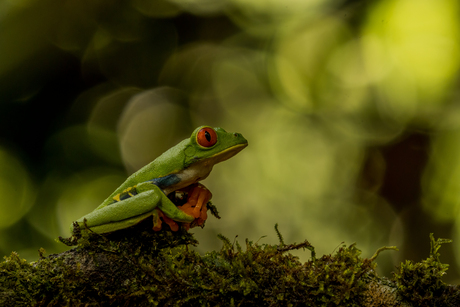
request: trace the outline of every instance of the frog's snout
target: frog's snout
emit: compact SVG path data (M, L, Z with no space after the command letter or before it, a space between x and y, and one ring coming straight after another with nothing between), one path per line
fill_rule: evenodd
M245 144L247 147L248 142L242 135L241 133L235 133L237 132L233 133L233 136L239 144Z

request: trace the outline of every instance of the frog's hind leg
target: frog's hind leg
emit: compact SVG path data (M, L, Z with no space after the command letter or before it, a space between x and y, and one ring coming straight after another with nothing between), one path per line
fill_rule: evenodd
M160 209L169 219L162 218L173 230L176 226L170 220L189 223L193 221L194 217L187 214L176 207L167 197L159 187L151 183L142 183L136 186L137 194L130 197L110 204L104 207L99 208L77 220L82 227L86 218L86 226L91 230L98 233L105 233L127 228L139 223L148 216L154 216L154 221L158 219L159 211L156 209Z
M153 215L154 215L153 219L156 220L155 215L157 216L158 215L156 211L154 209L154 213L150 212L143 215L140 215L135 218L133 218L116 222L115 222L108 224L96 226L91 227L90 230L96 233L102 234L112 232L118 230L125 229L133 226L148 218Z
M83 220L86 219L86 224L90 229L96 226L111 224L115 225L115 223L119 222L138 221L141 216L147 215L152 215L154 210L158 205L161 200L162 195L153 190L136 195L136 197L128 198L119 202L113 203L100 209L95 210L76 221L83 224Z
M154 189L137 194L135 197L131 197L95 210L76 221L84 228L84 223L91 230L97 233L106 233L130 227L139 223L143 220L150 216L158 216L157 208L161 202L169 201L162 192L160 193Z

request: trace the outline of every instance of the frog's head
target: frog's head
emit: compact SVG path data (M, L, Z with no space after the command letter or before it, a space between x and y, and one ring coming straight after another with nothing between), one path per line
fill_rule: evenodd
M185 150L185 157L187 166L199 161L211 166L228 159L235 155L248 145L248 141L239 133L229 133L221 128L214 128L207 126L200 126L191 134L189 146Z

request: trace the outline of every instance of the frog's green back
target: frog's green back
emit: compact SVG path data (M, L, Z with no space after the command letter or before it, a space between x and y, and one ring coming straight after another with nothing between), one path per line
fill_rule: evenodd
M126 179L126 181L115 190L97 209L99 209L113 202L113 197L128 188L149 180L166 176L178 172L186 167L185 150L190 144L190 139L185 139L159 156L153 161L146 165Z

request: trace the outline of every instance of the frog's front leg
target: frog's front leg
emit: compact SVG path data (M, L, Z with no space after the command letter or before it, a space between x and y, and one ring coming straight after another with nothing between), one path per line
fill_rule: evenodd
M188 193L187 201L184 205L176 207L186 214L195 218L194 225L202 226L207 218L207 204L212 196L211 192L203 185L199 183L197 183L181 190ZM172 231L176 231L179 229L179 225L172 219L165 215L162 211L158 210L159 218L154 225L153 229L157 231L161 230L162 224L161 219L170 227ZM192 224L190 222L186 222L182 225L188 230Z
M162 213L168 218L175 221L188 223L192 222L195 218L178 209L167 197L159 187L149 182L145 182L136 186L136 195L108 205L104 207L97 209L76 221L82 226L86 218L86 224L89 229L97 233L106 233L130 227L140 222L149 216L153 216L154 223L158 225L160 217Z
M203 225L207 218L207 204L212 197L212 193L202 184L199 183L192 186L186 203L183 206L177 207L181 210L187 214L193 216L196 220L196 225L200 226ZM190 226L190 223L183 224L187 230Z

